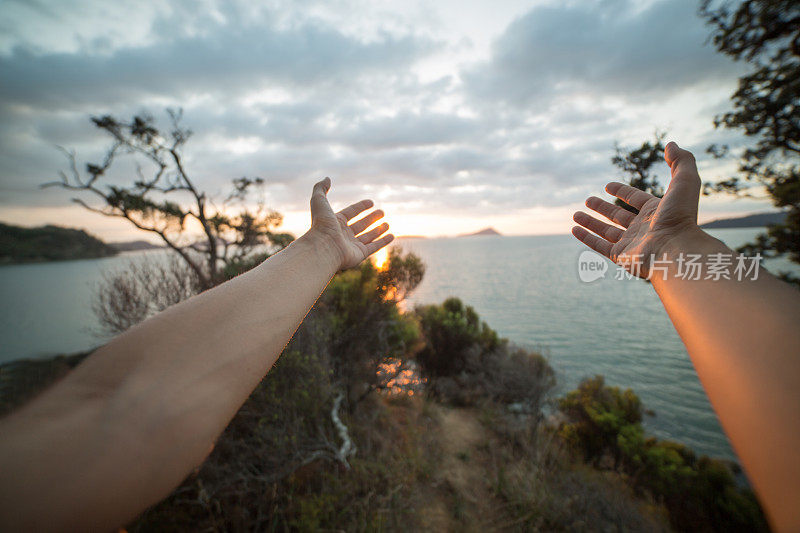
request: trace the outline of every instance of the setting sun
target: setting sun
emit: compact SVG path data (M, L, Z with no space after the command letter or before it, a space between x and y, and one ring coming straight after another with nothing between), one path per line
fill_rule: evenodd
M389 248L388 246L381 249L375 253L372 257L373 262L376 268L382 269L386 263L388 258Z

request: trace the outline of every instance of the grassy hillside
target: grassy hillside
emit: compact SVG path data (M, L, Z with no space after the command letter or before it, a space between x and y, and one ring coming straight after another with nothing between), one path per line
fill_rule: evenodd
M27 228L0 223L0 263L21 263L104 257L114 255L118 252L112 247L82 230L49 225L32 228Z

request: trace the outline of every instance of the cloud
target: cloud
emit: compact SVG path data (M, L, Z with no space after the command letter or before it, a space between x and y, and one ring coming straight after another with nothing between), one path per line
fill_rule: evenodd
M39 54L17 47L9 56L0 56L0 71L3 75L0 85L0 97L5 102L55 109L62 109L89 104L110 106L129 103L146 97L161 96L178 99L209 92L221 98L230 98L270 83L301 90L310 85L334 87L346 84L366 71L404 68L418 56L431 49L434 45L409 36L401 37L387 36L378 42L360 42L322 25L309 23L299 27L282 30L266 27L231 28L224 25L216 26L213 33L154 43L145 47L118 49L109 55L63 53Z
M509 220L517 212L524 221L533 208L575 205L615 176L609 161L615 140L632 144L648 138L656 127L667 128L684 142L701 149L716 134L710 130L713 112L723 108L737 69L703 43L708 32L694 12L695 4L684 0L568 2L539 3L496 34L488 55L460 65L464 35L418 31L460 15L455 11L423 18L429 4L385 3L378 9L361 0L282 2L266 7L250 3L179 2L134 13L129 8L82 0L35 18L28 12L0 53L0 205L63 205L69 197L56 191L40 192L37 185L53 178L65 162L53 145L76 148L81 162L99 159L107 142L88 122L89 115L109 112L124 118L146 109L161 119L164 106L183 106L186 125L196 132L186 149L186 163L200 186L213 192L223 190L229 179L246 175L266 178L269 202L281 211L305 211L309 186L320 176L331 175L342 198L373 195L407 215L468 216ZM76 36L39 37L37 32L62 19L74 24ZM123 36L126 8L137 27ZM364 18L345 25L355 12ZM124 165L115 176L125 180Z
M689 0L663 0L641 5L628 0L605 0L589 2L566 2L536 7L510 24L494 44L491 60L469 70L465 75L468 88L478 98L494 97L513 105L524 106L541 104L562 93L600 93L622 96L631 100L659 98L697 85L726 79L738 72L738 67L715 51L706 42L708 30L696 15L697 3Z

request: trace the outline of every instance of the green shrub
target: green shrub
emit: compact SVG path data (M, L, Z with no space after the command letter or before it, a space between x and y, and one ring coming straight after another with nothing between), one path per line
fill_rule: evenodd
M423 375L428 381L428 394L458 405L470 405L487 400L513 406L514 410L539 418L541 404L545 395L555 383L554 372L543 356L512 345L481 320L473 308L465 305L457 298L449 298L440 305L418 306L415 311L422 329L424 345L416 357Z
M642 408L640 400L630 388L622 391L618 388L605 386L604 377L599 375L581 382L577 389L570 392L558 401L559 408L569 421L561 425L558 432L570 446L582 453L585 460L596 465L605 457L610 456L613 460L615 469L619 464L622 454L622 447L629 446L628 440L636 438L642 417Z
M679 443L646 437L641 424L643 408L638 397L632 390L606 386L601 375L581 382L578 388L559 400L558 405L566 420L558 427L558 433L572 449L580 453L585 461L597 466L608 460L615 470L621 470L636 491L649 495L666 507L673 527L682 531L768 531L765 518L751 490L739 487L734 476L737 466L703 456L698 458L690 448Z
M416 310L426 343L424 348L416 355L425 376L432 381L445 376L453 376L469 370L476 365L469 358L477 358L498 348L500 344L508 342L499 338L497 333L481 320L473 308L465 305L457 298L449 298L440 305L419 306Z

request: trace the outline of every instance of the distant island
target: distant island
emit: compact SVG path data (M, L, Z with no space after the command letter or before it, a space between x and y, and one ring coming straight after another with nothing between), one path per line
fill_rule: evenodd
M114 256L121 252L150 250L164 247L142 240L123 242L106 243L83 230L52 225L29 228L0 223L0 264L27 263L80 259L90 259Z
M141 240L134 240L136 241L115 242L107 243L113 248L119 252L152 250L165 248L163 247L165 246L152 243L152 242Z
M483 229L476 232L467 234L459 235L459 237L487 236L499 236L503 235L492 227L488 227Z
M0 223L0 263L23 263L107 257L117 254L116 249L82 230L50 225L28 228Z
M780 212L772 212L770 213L762 213L738 217L714 220L701 225L700 227L706 229L743 228L758 227L764 227L775 224L783 223L786 217L786 213Z

